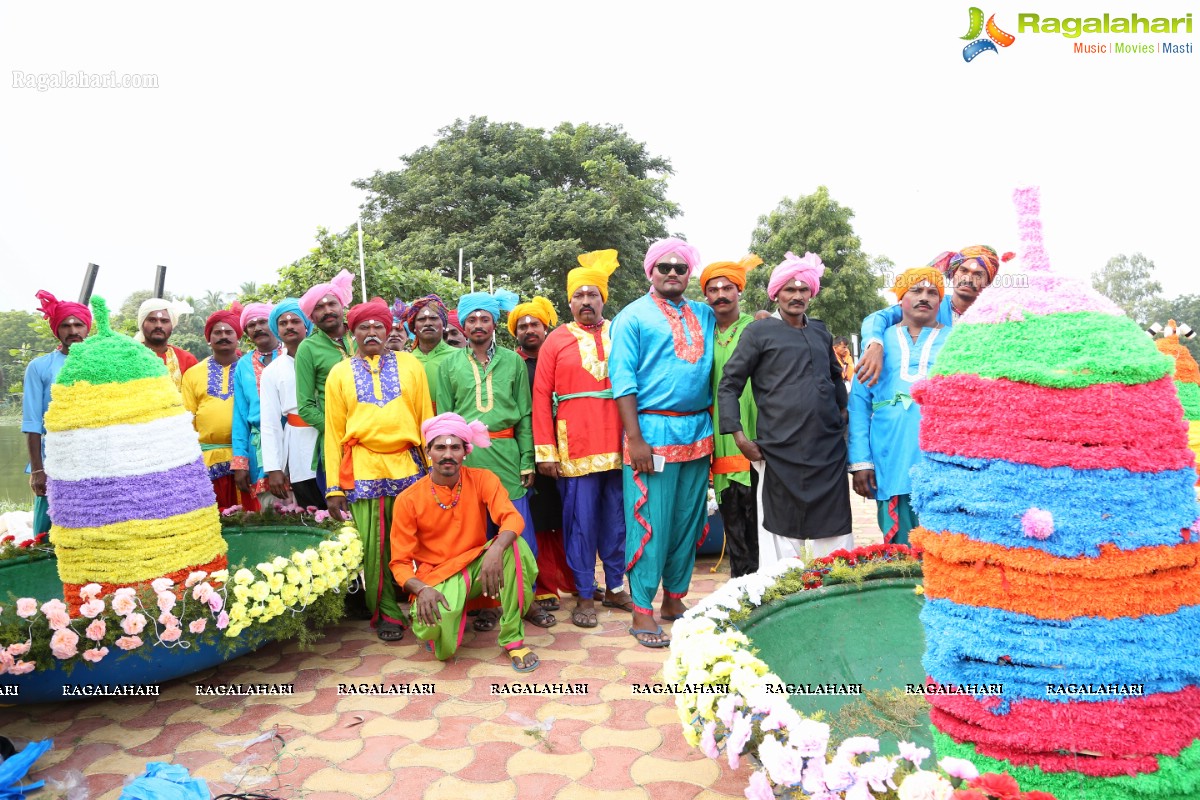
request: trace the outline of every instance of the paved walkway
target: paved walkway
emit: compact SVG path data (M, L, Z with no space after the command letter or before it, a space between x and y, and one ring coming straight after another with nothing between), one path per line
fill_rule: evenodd
M92 800L115 800L127 776L139 774L150 760L177 763L208 781L211 792L256 791L284 798L351 800L356 798L528 800L590 798L617 800L720 800L741 798L750 771L744 764L738 772L707 758L685 744L671 697L635 695L633 685L659 682L666 652L639 647L627 633L628 615L600 608L600 627L587 631L569 624L569 599L551 630L527 627L527 640L543 660L537 672L518 676L501 655L494 633L468 632L457 660L441 664L417 647L410 632L400 644L381 643L362 622L346 622L332 629L316 648L302 653L292 644L274 644L210 671L162 686L158 699L119 699L0 709L0 731L14 740L53 738L56 746L38 762L33 777L60 779L71 769L84 773ZM294 684L294 696L235 698L195 696L195 684ZM339 683L433 684L434 694L392 697L339 695ZM493 695L493 686L520 684L581 683L587 693L552 697ZM690 600L706 595L728 579L728 563L704 556L697 562ZM861 544L879 540L871 506L853 496L856 538ZM279 735L247 746L253 739L272 732Z

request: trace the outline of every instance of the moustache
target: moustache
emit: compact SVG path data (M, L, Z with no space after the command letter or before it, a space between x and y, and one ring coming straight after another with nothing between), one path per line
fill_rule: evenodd
M436 326L430 325L426 325L421 328L421 332L436 332Z
M213 342L213 346L224 345L232 345L235 343L233 339L225 338L221 338L223 339L218 339Z
M330 313L324 316L321 321L323 322L332 320L336 320L338 315Z
M580 307L580 313L586 312L590 312L594 313L594 308L589 305L585 305Z
M457 462L452 459L444 459L440 461L437 464L445 466L451 465L455 465Z
M382 343L383 340L379 337L371 335L364 339L364 344L378 343Z
M719 299L714 301L713 305L727 305L732 304L733 301L728 299Z
M914 305L914 308L919 309L930 309L932 308L931 304L921 301Z
M477 333L487 334L487 330L480 328L476 328L471 331L472 335L476 334Z

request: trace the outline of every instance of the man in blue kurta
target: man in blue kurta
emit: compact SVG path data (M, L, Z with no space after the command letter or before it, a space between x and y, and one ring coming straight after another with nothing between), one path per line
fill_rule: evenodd
M957 252L944 252L927 265L940 271L953 289L943 297L937 309L937 322L949 328L968 310L981 291L991 284L997 275L1000 263L1011 259L1015 255L1009 252L1000 257L994 249L986 245L971 245ZM902 311L900 303L868 315L861 325L862 355L854 371L859 380L872 387L879 378L882 365L883 332L902 321Z
M661 582L665 594L660 611L664 620L678 619L686 609L682 601L688 590L697 546L706 523L708 475L713 445L711 373L713 361L715 314L708 305L683 298L692 272L701 264L697 250L678 238L655 241L644 258L644 268L652 286L650 293L624 307L612 323L610 369L612 389L626 434L623 473L623 485L626 526L626 565L634 605L631 632L644 647L666 647L670 641L654 619L653 600Z
M247 494L253 493L263 504L275 498L269 494L263 464L261 440L260 407L261 380L264 369L285 351L270 328L269 321L273 306L266 303L250 303L243 308L240 319L244 335L254 346L254 350L237 361L232 378L235 387L232 435L231 439L233 455L231 466L238 489Z
M46 481L43 438L45 434L44 420L51 398L51 388L68 355L71 345L81 341L88 335L92 321L91 311L86 305L69 301L60 301L43 289L35 295L41 302L41 310L60 346L56 350L32 360L25 370L24 383L22 432L26 434L30 462L27 470L30 475L30 486L34 496L34 534L50 531L51 521L46 493Z
M909 269L897 277L894 288L902 310L902 321L885 329L882 334L883 368L878 382L870 387L854 379L849 398L849 459L855 493L877 501L878 520L886 544L908 544L908 532L919 523L909 503L911 488L909 473L919 458L920 409L911 396L911 386L927 375L948 335L948 328L938 320L938 309L945 294L942 274L932 266Z

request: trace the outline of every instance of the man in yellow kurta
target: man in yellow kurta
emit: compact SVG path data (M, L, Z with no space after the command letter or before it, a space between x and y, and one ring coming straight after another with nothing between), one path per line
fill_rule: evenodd
M411 354L387 350L384 343L392 322L391 309L381 298L351 308L347 320L358 347L354 356L331 367L325 386L325 460L328 484L325 498L331 513L340 518L352 517L364 545L364 586L372 624L383 641L397 641L403 636L404 622L395 581L388 566L391 560L389 534L395 497L427 473L420 424L433 415L425 369Z
M238 504L248 511L258 511L260 507L254 493L240 493L235 484L232 469L232 428L234 408L234 386L232 372L238 357L237 343L242 333L238 310L218 310L207 319L205 335L213 354L183 374L180 387L184 407L193 414L204 459L220 511Z

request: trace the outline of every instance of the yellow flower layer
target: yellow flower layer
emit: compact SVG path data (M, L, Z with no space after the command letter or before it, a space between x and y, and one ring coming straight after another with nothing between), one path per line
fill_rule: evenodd
M207 563L228 550L221 535L219 518L215 505L163 519L132 521L99 527L73 529L54 527L50 534L57 553L59 575L64 584L81 584L92 582L126 584L153 579L191 564Z
M159 376L122 383L92 384L81 382L70 385L53 385L52 390L52 402L45 417L46 431L62 431L81 428L98 428L121 424L137 424L185 413L180 393L168 376Z

